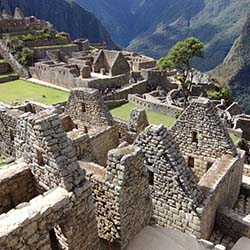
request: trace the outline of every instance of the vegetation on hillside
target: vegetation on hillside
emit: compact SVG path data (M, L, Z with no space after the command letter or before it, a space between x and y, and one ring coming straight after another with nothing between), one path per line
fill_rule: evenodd
M222 64L212 71L210 73L212 76L230 87L233 97L239 102L246 113L250 114L250 14L248 18L242 29L239 37L235 41L231 49Z
M87 11L80 6L74 1L68 0L27 0L0 0L0 9L6 9L10 13L14 13L14 9L18 6L25 14L27 16L34 16L40 19L49 21L58 31L63 31L69 33L73 39L81 38L82 37L87 38L93 43L98 43L105 44L109 48L117 48L106 30L101 23L95 16L94 14Z
M231 89L227 86L225 84L217 83L216 90L208 92L208 97L213 100L220 100L224 99L229 105L233 100L232 93L231 94Z

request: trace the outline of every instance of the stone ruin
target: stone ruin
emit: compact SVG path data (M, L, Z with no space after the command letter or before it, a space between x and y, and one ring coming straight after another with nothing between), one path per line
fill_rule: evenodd
M21 107L3 107L0 113L1 127L6 128L0 137L1 155L15 157L17 162L0 169L0 226L0 249L26 249L30 248L43 249L63 249L82 250L99 249L99 242L111 242L113 247L126 248L131 240L148 224L176 229L208 240L216 227L227 227L226 221L236 224L228 211L234 207L241 189L244 157L244 153L236 149L219 119L212 102L205 99L194 100L170 130L161 125L157 126L149 125L144 110L133 110L128 122L113 118L106 107L98 90L78 88L72 90L65 107L45 107L28 104ZM246 234L242 230L234 237L235 241ZM188 157L195 158L192 162ZM208 165L208 161L213 163Z
M172 127L171 130L175 140L180 147L180 149L185 158L188 163L188 166L193 169L197 180L200 180L203 175L207 172L214 162L225 154L229 154L233 156L237 155L236 149L227 131L218 115L216 110L212 102L204 98L200 98L191 103L189 106Z
M48 22L46 21L40 20L34 17L35 16L29 17L25 17L21 9L20 8L16 8L14 12L14 16L4 9L1 16L0 21L0 33L18 32L26 30L42 30L48 28Z
M18 152L18 155L22 155L22 163L18 163L9 168L8 167L1 169L1 190L4 190L1 196L1 210L4 212L1 214L0 245L0 249L25 249L31 248L42 249L57 249L56 246L65 249L98 249L98 245L97 230L95 220L95 213L91 187L85 177L85 172L80 168L76 157L76 153L72 143L68 138L59 119L58 115L45 111L34 115L28 114L20 118L18 122L18 133L15 139ZM15 200L16 194L22 186L19 185L28 186L24 190L22 204L19 205L20 201ZM12 170L16 168L16 172Z

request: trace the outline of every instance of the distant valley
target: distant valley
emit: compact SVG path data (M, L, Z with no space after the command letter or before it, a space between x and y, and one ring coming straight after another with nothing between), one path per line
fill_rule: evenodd
M122 47L126 47L131 50L140 52L153 57L158 58L165 55L168 51L178 40L182 40L189 36L195 36L205 43L206 47L206 55L205 59L197 61L195 65L200 70L207 71L212 69L222 62L228 53L235 40L239 35L242 28L246 20L247 15L250 11L250 0L173 0L79 0L75 0L81 5L97 15L107 29L114 41Z

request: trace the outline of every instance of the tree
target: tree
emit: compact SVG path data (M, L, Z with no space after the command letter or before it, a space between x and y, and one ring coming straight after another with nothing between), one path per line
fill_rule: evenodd
M26 47L25 46L22 50L17 52L16 54L16 58L18 62L24 66L29 66L33 64L33 58L34 54L33 50L30 49Z
M180 81L184 98L184 106L187 107L188 97L190 94L190 89L192 84L193 76L193 71L191 65L192 60L196 57L202 58L204 55L204 44L195 37L191 37L179 42L171 48L167 56L160 59L158 63L161 70L164 70L170 68L174 68L178 71L177 75L177 79Z

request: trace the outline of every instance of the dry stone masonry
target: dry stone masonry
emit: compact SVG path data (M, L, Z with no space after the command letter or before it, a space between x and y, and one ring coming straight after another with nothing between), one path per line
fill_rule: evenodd
M178 146L173 140L172 136L164 126L160 125L161 126L150 126L146 128L145 132L141 133L135 142L135 145L141 148L144 154L144 163L147 168L149 176L149 180L151 187L151 191L154 207L154 216L157 224L164 227L168 226L176 228L181 231L194 233L199 227L199 221L196 209L203 201L203 196L196 183L192 170L187 166Z
M199 180L207 171L212 165L216 159L221 157L225 154L230 154L234 156L237 154L236 149L227 131L218 115L212 102L204 98L200 98L193 101L190 105L172 127L171 132L174 136L175 141L177 142L188 164L188 166L192 168L195 174L197 180Z
M104 101L114 106L129 100L142 107L174 116L183 111L180 92L173 77L176 71L160 71L156 66L156 61L151 58L125 51L110 51L102 48L92 47L86 39L80 39L72 42L68 34L60 33L61 39L43 40L26 42L26 46L33 48L35 55L34 65L28 71L19 65L7 46L0 40L0 54L20 76L29 77L30 72L33 78L70 89L70 95L67 102L51 106L30 102L16 106L0 105L0 156L14 163L0 168L0 249L21 250L31 249L44 250L103 250L99 243L104 242L106 249L109 242L112 248L125 250L138 233L145 227L154 230L149 225L157 226L159 231L166 230L158 227L172 228L196 236L206 249L226 249L221 246L217 246L205 240L212 239L217 243L224 243L230 248L242 236L250 237L250 225L248 216L250 200L249 181L242 179L245 153L235 147L217 112L224 104L217 102L217 111L213 102L203 98L196 98L169 130L162 125L157 126L149 124L145 110L133 109L128 120L113 118ZM16 32L36 31L48 28L48 23L33 17L25 17L20 9L16 9L13 17L4 10L0 21L0 32L3 39L9 39ZM224 111L236 122L235 115L241 112L235 103ZM245 128L249 119L241 114L237 123L239 128ZM202 85L197 83L193 92L205 93L209 84ZM217 242L218 233L222 235L221 242ZM248 174L248 169L246 165L243 173Z
M152 217L152 205L146 170L143 165L143 157L142 152L139 148L132 146L128 146L109 151L108 156L107 167L105 168L96 164L91 164L84 162L79 163L87 171L87 175L92 183L94 194L94 198L96 202L96 210L99 233L100 238L109 239L113 242L120 245L121 249L124 249L127 245L140 230L149 223Z

